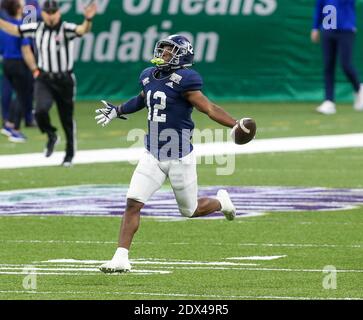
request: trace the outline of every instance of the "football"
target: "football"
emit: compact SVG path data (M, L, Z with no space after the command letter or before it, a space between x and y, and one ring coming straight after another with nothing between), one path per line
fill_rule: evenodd
M231 134L232 139L236 144L241 145L245 144L249 142L255 137L256 133L256 122L251 118L244 118L240 120L239 120L235 127L232 129Z

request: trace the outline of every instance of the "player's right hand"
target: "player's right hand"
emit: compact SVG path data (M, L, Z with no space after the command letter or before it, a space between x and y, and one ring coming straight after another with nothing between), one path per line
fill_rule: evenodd
M320 34L319 30L317 30L313 29L311 32L311 41L314 43L319 43L320 39Z
M95 119L97 122L97 124L101 124L104 127L109 124L112 120L116 118L127 119L125 116L119 115L118 116L117 107L103 100L100 101L104 104L104 108L98 109L96 111L99 115L96 116Z
M36 68L36 69L32 71L33 77L35 79L37 79L40 75L41 71L40 73L40 69Z

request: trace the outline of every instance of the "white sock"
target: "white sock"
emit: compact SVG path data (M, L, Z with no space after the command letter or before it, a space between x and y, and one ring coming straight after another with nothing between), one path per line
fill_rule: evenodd
M112 259L113 260L118 259L116 260L121 259L126 259L124 258L128 259L128 250L124 248L120 247L118 247Z
M219 198L217 197L214 199L218 200L221 206L220 212L221 211L225 210L224 209L224 202Z

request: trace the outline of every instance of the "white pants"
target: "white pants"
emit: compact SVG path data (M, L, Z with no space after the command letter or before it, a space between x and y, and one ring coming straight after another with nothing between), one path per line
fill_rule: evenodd
M182 215L186 217L191 217L197 208L197 198L198 188L197 183L196 160L194 151L181 159L166 161L159 161L146 150L139 161L137 166L133 174L127 195L127 198L135 200L139 202L146 203L155 192L160 189L167 177L169 178L179 209Z

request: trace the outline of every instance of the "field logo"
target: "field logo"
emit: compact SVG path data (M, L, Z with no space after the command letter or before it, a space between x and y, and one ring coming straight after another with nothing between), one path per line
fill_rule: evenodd
M33 189L18 191L0 192L0 215L61 215L84 216L119 216L124 212L127 187L120 185L86 185L84 186L63 187L44 189ZM224 187L199 187L199 197L215 197L218 190L222 188L227 189L237 209L237 217L247 217L279 212L324 211L332 211L353 209L363 205L363 189L338 189L316 188L286 187ZM142 216L172 218L181 218L173 192L170 188L158 190L142 210ZM221 212L207 216L209 218L224 218Z

